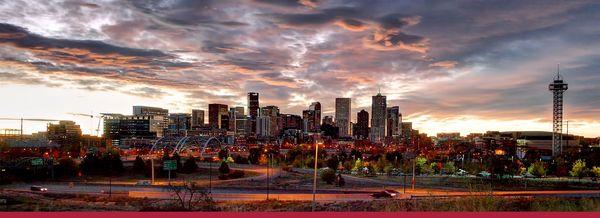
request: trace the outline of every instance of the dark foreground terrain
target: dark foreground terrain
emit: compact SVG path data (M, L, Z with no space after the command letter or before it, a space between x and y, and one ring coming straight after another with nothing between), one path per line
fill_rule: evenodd
M278 201L274 200L266 201L240 202L216 202L207 197L183 206L179 200L160 200L123 197L112 197L93 195L59 194L1 191L0 196L1 202L0 211L189 211L227 211L234 212L257 211L312 211L312 202L300 201ZM478 196L480 197L442 198L424 198L405 200L394 199L382 200L365 199L365 201L337 202L319 202L316 207L316 211L375 211L390 212L413 211L600 211L600 198L544 198L522 197L494 197Z

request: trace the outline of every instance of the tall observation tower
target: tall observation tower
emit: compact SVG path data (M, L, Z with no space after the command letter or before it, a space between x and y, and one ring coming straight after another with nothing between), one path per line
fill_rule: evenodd
M559 67L557 67L557 73L554 79L553 83L549 84L549 90L553 92L553 135L552 148L553 156L561 155L562 151L562 134L563 102L563 94L568 88L568 84L564 82L561 76L559 71Z

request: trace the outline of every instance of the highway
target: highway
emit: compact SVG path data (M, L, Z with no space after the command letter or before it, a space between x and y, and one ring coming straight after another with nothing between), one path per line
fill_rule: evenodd
M168 187L164 186L142 186L120 185L112 185L112 194L116 196L126 196L140 198L169 199L174 197ZM591 197L600 198L600 190L553 190L549 191L496 191L492 193L494 196L507 197L523 196L528 197ZM263 188L252 189L244 188L214 188L211 194L214 200L221 201L245 201L266 200L267 190ZM107 185L97 184L75 185L71 186L68 184L52 184L36 183L48 189L48 193L83 194L107 195L109 188ZM403 199L426 198L436 198L476 196L490 196L489 192L452 191L435 189L418 189L412 190L408 189L406 193L398 197ZM320 201L343 201L372 200L370 195L374 190L317 190L316 199ZM312 200L312 190L286 190L278 189L269 191L269 199L307 201ZM1 188L8 190L29 192L30 184L21 183L2 186ZM402 192L402 187L389 187L392 189Z

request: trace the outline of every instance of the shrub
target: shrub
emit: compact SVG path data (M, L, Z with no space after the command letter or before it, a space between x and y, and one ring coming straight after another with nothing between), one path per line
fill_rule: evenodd
M138 155L136 158L134 162L133 169L134 172L140 174L144 173L146 168L145 164L142 158Z
M69 158L63 158L58 161L58 165L56 169L57 174L60 176L67 177L71 177L76 175L77 173L78 167L76 163L73 159Z
M189 156L185 161L183 165L182 172L189 173L195 172L198 168L195 157Z
M230 171L230 169L228 165L225 161L223 161L220 166L219 168L219 172L222 174L228 174Z
M600 167L593 167L591 171L594 176L596 177L600 177Z
M235 170L229 174L229 179L232 179L243 178L245 175L244 171L240 170Z
M327 159L326 164L326 166L330 168L335 170L335 168L336 170L339 162L337 157L333 156L331 158Z
M228 157L229 153L228 155L228 150L226 149L221 149L218 153L218 155L219 159L224 160Z
M442 169L443 172L447 174L454 174L456 172L456 168L454 164L454 162L448 161L450 162L446 162L446 165L445 163Z
M546 174L546 170L542 162L538 161L532 164L531 164L527 171L528 171L528 173L536 177L541 177L545 175Z
M573 167L569 174L574 177L578 177L580 179L585 176L587 170L586 166L586 162L580 159L578 159L573 165Z
M333 183L336 179L336 175L334 170L327 168L329 169L324 169L321 174L321 179L328 184L333 184Z

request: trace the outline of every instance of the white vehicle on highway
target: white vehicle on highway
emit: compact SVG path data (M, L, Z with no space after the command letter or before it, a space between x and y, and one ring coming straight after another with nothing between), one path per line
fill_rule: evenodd
M40 186L33 185L35 186L31 186L30 189L32 191L46 192L48 189L44 187Z
M151 185L151 181L147 180L141 180L137 181L136 185L141 186L147 186Z

